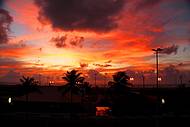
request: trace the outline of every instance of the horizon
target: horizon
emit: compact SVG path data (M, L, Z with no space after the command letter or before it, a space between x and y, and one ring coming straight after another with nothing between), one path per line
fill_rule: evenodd
M134 78L133 84L142 84L142 75L145 76L145 84L156 84L155 79L156 63L155 55L152 49L159 48L164 49L159 54L159 75L162 79L161 84L178 84L182 81L185 85L190 83L190 37L189 39L190 31L190 2L187 0L146 0L142 1L138 0L97 0L96 2L87 0L80 1L76 0L69 1L65 0L59 0L55 1L47 0L22 0L16 1L6 0L0 0L0 82L6 82L13 83L18 82L22 75L32 76L36 79L41 80L44 85L50 81L56 81L58 84L64 82L61 78L65 72L70 70L75 69L82 73L88 82L94 83L94 76L96 75L97 84L105 84L112 79L112 75L119 71L125 71L129 76Z

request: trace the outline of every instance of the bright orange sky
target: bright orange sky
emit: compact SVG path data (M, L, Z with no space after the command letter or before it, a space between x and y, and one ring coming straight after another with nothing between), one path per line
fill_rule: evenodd
M190 70L190 47L189 43L190 25L190 7L189 9L190 2L187 0L143 0L98 0L94 2L88 0L84 0L80 3L76 0L69 2L66 0L57 0L57 2L41 0L37 2L30 0L5 0L2 4L3 9L9 12L9 14L13 19L10 26L10 32L6 34L10 36L9 42L0 45L0 76L2 77L11 72L18 73L21 75L36 75L40 74L49 77L54 76L59 77L65 70L77 69L85 73L89 74L89 70L96 70L102 74L108 73L108 75L121 70L125 71L129 70L141 72L142 71L150 71L155 69L155 56L151 49L159 47L166 49L160 56L160 67L163 71L164 67L172 66L181 71L186 71Z

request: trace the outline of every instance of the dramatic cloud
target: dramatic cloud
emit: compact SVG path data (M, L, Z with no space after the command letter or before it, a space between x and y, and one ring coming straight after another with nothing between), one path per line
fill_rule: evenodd
M63 35L61 36L52 37L50 41L50 42L54 42L56 47L58 48L62 48L71 47L72 48L77 47L82 48L83 47L82 42L84 41L84 37L78 36L70 37L66 35Z
M71 39L70 44L75 47L79 46L80 47L82 48L82 42L84 41L84 37L79 37L75 36L75 37Z
M63 35L65 36L59 36L51 38L50 42L51 40L51 42L55 42L56 47L59 48L63 48L67 46L65 40L66 42L67 36L68 35Z
M8 37L12 37L7 45L6 43L0 45L0 76L4 75L12 69L16 71L29 75L40 74L51 77L51 75L55 77L56 73L61 76L66 70L79 69L84 75L88 77L90 83L95 85L95 75L97 80L96 84L104 84L112 74L118 71L132 70L128 75L134 77L133 83L137 84L142 83L142 72L145 74L145 84L154 84L156 74L154 73L155 67L155 53L150 49L159 47L164 48L163 54L160 53L160 76L163 76L161 84L170 83L163 75L167 75L171 78L172 72L164 68L170 65L174 65L176 70L183 71L190 71L190 62L189 58L190 46L189 44L190 40L190 17L189 0L4 0L2 7L7 10L14 19L10 26L11 32L6 31ZM88 74L87 70L96 69ZM105 73L108 73L107 78ZM173 73L174 77L177 74ZM65 84L63 82L59 84Z
M161 2L163 0L144 0L142 1L141 1L137 4L136 9L136 11L138 11L142 9L148 9L153 7Z
M117 25L116 21L118 17L118 15L117 15L121 10L124 5L124 0L79 0L54 0L56 1L48 0L35 0L37 1L35 3L39 6L40 10L38 19L43 23L49 21L52 25L52 27L56 29L56 28L64 30L86 30L102 32L109 31L116 27L117 27Z
M0 44L7 43L9 38L8 35L9 30L10 32L9 27L10 25L13 20L13 19L9 14L9 12L3 9L0 9Z
M177 54L177 51L179 47L178 45L172 45L172 46L164 48L163 51L160 52L163 54L168 54L168 55L173 53L176 54Z

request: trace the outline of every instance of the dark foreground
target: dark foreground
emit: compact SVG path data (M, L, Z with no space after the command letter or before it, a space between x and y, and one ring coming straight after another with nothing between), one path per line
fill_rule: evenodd
M135 116L115 117L89 117L85 116L78 117L80 116L65 117L65 115L57 114L33 114L27 113L29 114L23 113L17 113L13 114L1 114L0 116L1 126L4 127L10 126L13 127L77 127L81 126L84 127L175 127L173 126L180 127L189 127L190 125L190 115L178 115L168 114L149 116Z

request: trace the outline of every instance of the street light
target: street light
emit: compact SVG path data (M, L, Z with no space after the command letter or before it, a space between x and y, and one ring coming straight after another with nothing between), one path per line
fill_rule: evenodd
M161 100L161 104L165 104L165 99L163 97Z
M130 81L134 81L134 78L132 77L131 76Z
M12 98L10 96L8 99L8 100L9 105L12 101Z
M158 58L159 52L160 52L164 49L158 48L156 49L152 49L153 52L154 50L156 57L156 75L157 73L156 81L157 89L158 87L158 80L159 76L158 78L159 74L159 71L158 73L159 69L158 65L159 63Z
M160 77L159 76L158 81L162 81L162 78Z

